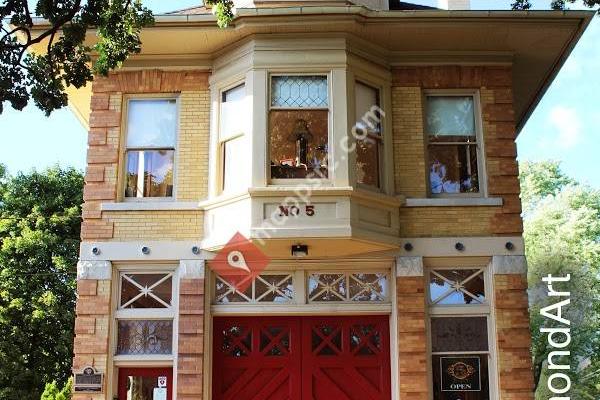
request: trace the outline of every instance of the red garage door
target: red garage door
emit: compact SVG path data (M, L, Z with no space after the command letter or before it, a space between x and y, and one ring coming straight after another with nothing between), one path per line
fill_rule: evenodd
M387 316L357 316L353 317L254 317L216 318L214 324L213 399L218 400L322 400L390 400L390 379L389 328Z

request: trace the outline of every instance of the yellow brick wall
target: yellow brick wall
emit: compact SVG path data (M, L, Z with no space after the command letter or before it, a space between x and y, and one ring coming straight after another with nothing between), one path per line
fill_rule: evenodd
M198 202L204 198L208 191L208 162L210 99L207 72L189 71L170 72L157 70L113 73L107 77L97 77L94 82L91 106L88 158L84 195L82 240L134 240L143 239L192 240L201 238L203 230L203 213L199 211L100 211L101 204L120 200L122 189L119 180L123 133L124 94L129 96L166 93L179 95L179 131L176 154L175 195L177 201Z
M400 213L400 237L434 237L463 236L484 236L490 234L490 221L493 219L496 212L496 207L417 207L413 208L401 208Z

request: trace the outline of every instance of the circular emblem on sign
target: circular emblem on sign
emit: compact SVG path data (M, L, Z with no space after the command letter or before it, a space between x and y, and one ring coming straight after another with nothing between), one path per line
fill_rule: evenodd
M94 375L95 373L95 371L93 367L86 367L85 369L84 367L83 374L86 375Z
M457 379L462 380L466 379L474 374L475 370L472 366L467 364L463 362L456 362L448 367L447 371L449 375Z

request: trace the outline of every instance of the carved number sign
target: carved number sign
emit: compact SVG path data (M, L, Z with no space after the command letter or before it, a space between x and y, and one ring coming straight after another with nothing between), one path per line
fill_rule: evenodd
M103 374L98 372L92 367L87 367L83 369L82 373L74 374L74 392L102 392L103 382Z
M279 209L279 217L296 216L305 215L310 217L315 216L316 212L315 211L315 206L313 205L295 206L297 205L279 205L278 209Z
M440 357L441 379L441 389L445 392L452 392L481 391L481 370L479 357Z

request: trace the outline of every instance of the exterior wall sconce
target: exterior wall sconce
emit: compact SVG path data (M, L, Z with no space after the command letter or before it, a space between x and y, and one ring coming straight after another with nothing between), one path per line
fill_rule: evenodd
M404 244L404 250L409 252L413 250L413 245L409 242L408 242Z
M199 247L197 246L193 246L191 250L194 255L199 255L201 251Z
M458 251L464 251L465 249L465 247L463 243L459 242L458 241L455 245L455 249Z
M515 247L513 243L511 242L506 242L505 247L506 249L510 251L514 250Z
M146 255L150 254L150 248L146 246L143 246L141 249L142 254Z
M292 245L291 248L291 256L299 258L308 256L308 246L306 245L298 244L296 245Z
M101 254L101 252L99 248L97 247L93 247L91 251L93 255L97 256Z

